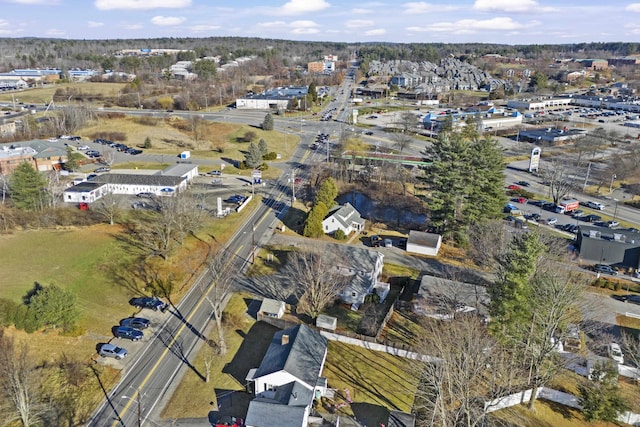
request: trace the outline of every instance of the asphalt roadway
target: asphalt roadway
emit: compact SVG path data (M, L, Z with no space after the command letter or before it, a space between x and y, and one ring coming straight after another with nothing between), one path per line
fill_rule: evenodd
M194 369L190 363L194 358L200 345L205 338L203 334L211 320L211 310L204 297L212 288L211 277L205 272L194 283L190 290L176 306L170 306L166 319L142 351L125 365L120 382L106 395L103 402L85 425L90 426L121 426L160 425L158 415L169 397L172 384L186 369ZM262 201L231 239L225 249L232 253L239 272L254 260L256 246L270 238L279 215L283 215L293 198L290 179L292 170L309 160L309 146L316 134L322 131L335 134L341 123L331 121L323 122L296 120L281 120L276 117L277 129L287 128L299 123L302 140L289 161L281 165L283 172L278 180L264 191ZM329 107L341 111L347 111L349 80L345 79L344 94L336 94L336 101ZM262 121L264 113L253 113L223 118L231 122L236 120L246 123L248 119ZM205 119L222 118L225 112L203 115Z

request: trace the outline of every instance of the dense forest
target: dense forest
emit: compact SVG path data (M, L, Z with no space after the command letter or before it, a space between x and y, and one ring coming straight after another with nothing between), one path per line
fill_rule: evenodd
M79 40L32 38L0 38L0 71L8 71L15 68L37 67L44 68L90 68L111 69L121 67L126 72L138 64L153 71L164 68L177 59L171 55L146 58L141 65L129 59L132 64L115 57L115 52L124 49L160 48L193 50L196 58L219 55L223 63L237 57L255 55L267 61L283 62L285 66L302 65L310 61L322 59L323 55L332 54L338 56L340 60L347 60L355 53L360 61L399 59L436 62L442 57L448 55L471 58L490 53L533 59L560 57L586 58L591 57L620 57L640 52L640 43L625 43L621 42L542 45L513 45L469 43L464 44L418 43L405 44L399 43L362 43L308 42L274 39L231 37L209 38L178 38Z

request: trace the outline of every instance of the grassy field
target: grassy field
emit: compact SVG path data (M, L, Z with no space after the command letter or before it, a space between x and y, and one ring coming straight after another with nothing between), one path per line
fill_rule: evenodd
M530 411L526 406L518 405L492 413L489 417L498 419L520 427L582 427L586 425L597 427L612 427L619 424L601 422L587 423L582 416L580 411L555 403L543 400L538 400L535 405L535 411Z
M117 95L128 83L111 83L89 82L82 83L63 83L52 85L42 88L35 88L13 93L13 97L18 102L22 102L25 104L44 104L50 102L56 90L60 89L65 90L68 88L78 91L78 93L88 95L97 95L102 94L108 97ZM0 102L13 102L11 93L5 93L0 95Z
M410 412L412 407L417 384L417 380L413 371L413 363L409 360L393 356L383 352L378 352L351 345L330 341L328 347L328 353L323 374L328 380L329 387L336 389L343 397L345 388L349 389L352 401L356 403L365 403L383 406L387 408ZM353 416L353 408L346 406L339 411Z

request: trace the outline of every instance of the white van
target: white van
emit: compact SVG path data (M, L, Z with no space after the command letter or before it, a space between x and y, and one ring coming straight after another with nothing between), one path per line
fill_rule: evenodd
M604 210L606 206L598 202L589 201L588 203L587 201L587 206L590 208L600 210Z

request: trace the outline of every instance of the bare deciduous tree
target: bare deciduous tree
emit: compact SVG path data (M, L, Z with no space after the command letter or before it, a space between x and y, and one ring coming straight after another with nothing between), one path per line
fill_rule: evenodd
M517 369L513 369L512 354L502 347L491 337L480 319L472 315L466 315L444 322L431 319L423 323L423 333L420 339L420 352L441 360L422 364L416 375L421 379L416 397L417 424L421 426L463 426L472 427L481 425L489 408L497 404L497 399L510 393L518 388L520 375Z
M93 205L93 210L100 214L110 225L114 225L116 218L121 210L120 201L121 203L121 198L114 195L113 192L109 192L96 201Z
M37 424L46 411L46 406L39 401L38 391L40 376L31 360L26 343L18 344L14 338L7 336L0 328L0 395L2 399L0 403L0 411L3 415L2 423L8 424L14 421L19 421L23 427L28 427Z
M309 248L291 251L288 255L285 271L286 276L298 291L298 310L315 319L326 306L333 302L346 283L349 267L341 267L341 263L332 256L329 246L323 251L316 250Z
M207 262L208 278L210 282L203 281L202 288L203 296L209 304L211 308L213 317L217 331L218 339L217 345L219 354L226 354L227 348L222 321L224 308L228 299L232 292L233 288L233 281L238 270L233 262L232 254L223 248L219 248L217 251L209 255Z
M496 261L503 251L507 243L507 234L502 220L492 220L486 222L473 224L470 228L469 239L470 246L469 253L472 260L481 267L492 268L496 267Z
M540 172L544 180L548 182L551 197L556 204L564 197L576 188L577 183L574 176L572 175L575 168L571 167L568 163L559 162L554 160L544 163L544 168L541 168Z

